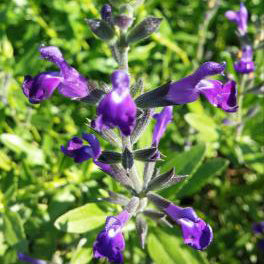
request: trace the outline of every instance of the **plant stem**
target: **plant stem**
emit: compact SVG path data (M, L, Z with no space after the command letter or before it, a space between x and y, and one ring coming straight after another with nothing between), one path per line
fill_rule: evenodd
M119 46L118 46L120 58L119 63L119 69L123 70L127 72L128 72L129 69L128 64L128 52L129 48L126 43L125 38L125 32L121 30L120 35ZM132 168L128 170L128 173L131 180L133 182L134 188L137 194L139 194L140 193L142 189L142 185L139 179L137 170L135 164L133 164ZM122 146L124 152L125 148L132 152L133 151L133 147L131 143L131 139L130 136L122 136Z
M238 92L238 105L237 120L238 124L236 133L237 139L239 139L241 135L243 128L243 123L242 125L243 117L243 102L245 86L246 82L247 82L248 76L247 74L244 74L241 79L240 86L240 88Z

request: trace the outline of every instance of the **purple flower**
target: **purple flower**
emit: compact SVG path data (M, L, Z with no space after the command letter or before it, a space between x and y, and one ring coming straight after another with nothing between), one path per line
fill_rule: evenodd
M34 104L38 103L51 97L54 91L59 85L60 84L62 79L59 74L58 72L43 72L34 77L29 76L29 75L25 76L25 78L22 87L24 94L28 97L30 102Z
M207 62L203 64L194 72L194 73L176 82L170 83L169 85L168 92L165 98L169 101L173 102L173 104L184 104L196 101L199 98L200 92L199 86L197 86L201 80L205 79L205 77L212 75L223 73L223 72L225 68L225 64L221 64L213 62Z
M173 116L173 107L171 106L165 106L161 112L153 115L153 118L155 118L157 122L154 128L153 136L152 141L152 146L153 146L157 147L159 144L161 138L165 132L166 129L168 125L172 120Z
M231 11L231 10L226 12L225 14L226 18L232 22L236 23L237 26L239 31L242 36L246 34L247 32L247 27L248 13L246 8L243 3L240 3L240 10L238 11Z
M234 67L236 71L243 74L247 74L252 72L256 69L255 68L253 60L253 53L252 48L250 45L246 45L242 47L242 55L241 59L234 64Z
M93 246L94 258L107 258L109 262L118 263L123 263L123 257L122 252L125 248L125 241L122 232L122 228L130 218L132 215L125 210L117 216L113 216L107 217L104 229L99 233Z
M123 71L119 70L112 73L112 82L113 90L109 94L105 95L99 104L97 110L98 118L92 122L92 126L99 131L106 129L112 128L117 126L121 130L122 134L126 136L130 135L135 125L136 117L136 111L137 111L135 103L129 92L129 86L130 80L128 75Z
M19 261L26 262L34 264L47 264L47 262L43 260L35 259L32 258L22 253L18 253L17 256Z
M198 217L193 209L189 207L185 208L182 208L170 203L169 206L164 209L164 212L174 221L181 226L183 239L184 239L184 243L197 250L203 250L207 248L212 241L213 237L213 232L209 224L208 225L205 221Z
M263 233L264 235L264 221L261 222L255 223L254 223L252 228L254 233L256 234L260 234Z
M200 94L204 95L209 102L213 105L227 112L236 112L238 107L237 104L237 94L236 83L233 81L229 81L224 84L222 82L215 80L203 80L198 83L197 88L198 89Z
M210 83L210 87L206 88L213 92L210 96L206 96L210 103L214 105L223 109L224 111L231 112L236 110L236 107L233 107L234 100L236 95L235 83L234 82L223 85L218 81L214 83L213 81L206 81L206 77L213 75L219 74L223 74L225 67L225 63L220 64L215 62L205 62L192 74L176 82L172 82L164 85L152 91L146 93L138 97L136 100L138 107L145 108L150 108L160 106L164 106L184 104L193 102L197 100L201 94L205 94L205 88L203 84L207 82ZM232 103L232 109L228 106Z
M96 159L100 156L101 152L100 146L99 142L95 136L91 134L84 134L83 133L82 138L87 141L90 145L83 145L83 140L77 137L73 137L70 141L69 140L66 147L62 146L61 147L61 151L66 155L72 158L73 158L76 163L80 163L87 160L91 158Z
M64 59L62 54L58 48L53 46L41 46L39 50L41 57L45 59L50 61L58 66L61 72L44 72L39 74L34 77L26 76L22 86L24 94L28 97L30 102L34 103L38 103L51 97L55 89L57 88L60 94L73 99L79 99L88 96L89 92L87 81L83 76L79 74L77 70L70 66Z
M114 172L113 171L111 165L104 163L101 162L96 160L97 159L94 159L94 163L104 172L110 175L113 175Z

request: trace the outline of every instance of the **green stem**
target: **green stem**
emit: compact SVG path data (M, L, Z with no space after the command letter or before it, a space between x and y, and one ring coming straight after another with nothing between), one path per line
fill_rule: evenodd
M241 136L242 130L243 129L241 125L242 125L243 117L243 103L244 95L245 85L247 81L248 77L248 75L244 74L241 79L240 86L240 88L238 92L238 104L237 121L238 125L237 129L237 133L236 134L238 140Z
M123 30L121 33L120 31L119 50L120 58L119 65L119 69L123 70L127 72L128 72L129 69L128 64L128 52L129 48L126 43L125 38L125 33ZM133 164L132 168L128 170L128 172L129 176L133 183L135 191L139 194L140 193L142 189L142 185L139 179L137 170L135 164ZM123 152L126 147L129 151L133 152L133 147L131 143L131 139L130 136L126 137L127 136L122 136L122 144Z

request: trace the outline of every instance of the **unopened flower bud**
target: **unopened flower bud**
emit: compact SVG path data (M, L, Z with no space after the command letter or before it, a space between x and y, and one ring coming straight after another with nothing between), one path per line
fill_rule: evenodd
M115 19L115 23L120 29L125 30L131 26L133 22L133 18L127 15L123 14L118 16Z
M137 25L130 31L128 35L127 40L128 43L133 43L142 40L146 38L156 31L157 31L162 19L154 17L149 17L145 19Z
M114 39L115 33L111 27L103 20L95 19L87 19L86 21L93 33L99 38L103 40L108 42Z
M100 14L101 12L101 18L106 21L109 21L111 19L112 15L112 8L109 4L105 4L102 8Z

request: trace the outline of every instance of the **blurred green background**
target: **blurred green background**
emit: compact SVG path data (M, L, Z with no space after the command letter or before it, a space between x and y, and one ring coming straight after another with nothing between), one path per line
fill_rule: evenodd
M99 11L105 0L34 0L1 0L0 5L0 232L0 263L7 264L17 263L16 252L23 252L40 259L51 260L55 263L65 263L80 264L91 263L91 246L99 229L80 234L66 233L55 228L54 221L61 215L69 210L88 203L95 202L106 193L108 189L127 194L125 190L96 168L91 161L78 165L63 156L59 148L72 137L89 131L85 123L87 118L94 117L96 108L72 101L57 94L38 105L29 104L21 89L23 78L26 74L34 75L42 71L54 69L52 64L39 59L37 49L40 44L60 46L67 61L88 78L109 82L109 76L117 66L106 44L95 38L85 23L84 18L99 18ZM203 99L188 105L174 107L174 120L160 144L160 149L167 157L161 167L165 170L175 166L178 173L191 175L191 181L178 191L177 186L161 191L162 195L183 206L192 206L214 229L214 241L206 251L200 254L186 248L177 232L178 228L171 230L150 222L150 232L145 252L140 247L132 223L127 227L126 238L125 263L154 263L159 264L182 263L263 263L264 255L257 247L258 237L252 233L252 223L264 220L263 194L264 174L264 156L263 151L264 137L263 96L258 94L246 94L243 101L244 125L242 135L237 137L235 127L222 125L222 120L226 118L236 119L236 114L231 116L211 106ZM159 33L131 48L129 56L130 71L135 78L143 77L146 90L154 88L170 79L177 80L188 74L203 61L228 61L228 68L239 83L241 77L234 74L232 64L239 47L234 24L228 22L224 15L225 11L239 9L239 1L231 0L222 1L207 25L206 15L215 1L181 0L146 0L144 6L139 7L136 13L136 22L148 15L152 15L164 18ZM250 12L249 37L256 41L263 36L263 19L264 1L253 0L244 2ZM257 66L253 77L254 87L264 83L264 52L260 49L255 52L254 59ZM141 148L150 144L154 121L137 145ZM100 201L99 206L107 215L115 214L121 208ZM257 106L258 110L255 115L246 117L248 110ZM103 147L107 147L106 143L100 140Z

